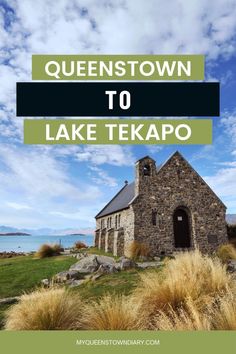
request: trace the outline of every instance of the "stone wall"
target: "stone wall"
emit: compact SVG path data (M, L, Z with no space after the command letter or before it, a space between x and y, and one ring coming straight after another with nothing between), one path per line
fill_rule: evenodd
M107 233L108 233L107 246L107 252L109 252L113 253L114 249L114 228L110 228L112 229L109 229Z
M94 243L95 247L99 248L99 242L100 234L100 230L96 230L95 233L95 239Z
M135 239L148 244L153 254L164 253L171 253L175 251L173 221L173 215L177 207L181 207L185 209L189 218L191 241L191 248L198 248L204 252L212 252L221 244L227 242L225 215L226 208L223 204L209 187L180 154L176 153L163 167L159 172L153 171L152 176L141 176L139 180L139 188L140 192L133 204L135 219L135 227L134 231ZM157 214L157 225L152 225L152 212L154 209ZM139 162L147 165L150 159ZM139 171L142 169L138 166Z
M105 216L96 220L96 228L97 228L95 236L95 246L108 252L112 252L115 255L123 255L128 253L128 246L130 242L134 239L134 218L133 211L132 207L118 212L111 215ZM100 226L107 225L107 221L108 217L111 217L111 228L104 227L102 230ZM119 218L120 223L116 222Z

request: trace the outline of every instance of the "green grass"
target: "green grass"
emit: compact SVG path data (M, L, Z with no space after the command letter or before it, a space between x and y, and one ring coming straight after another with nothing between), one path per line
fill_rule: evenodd
M105 252L104 250L99 249L95 247L91 247L87 249L82 252L86 252L88 254L105 255L104 256L112 257L116 260L120 258L119 256L113 256L113 254L109 252Z
M0 259L0 298L15 296L21 295L23 292L28 291L40 284L40 281L45 278L49 278L61 271L66 270L73 264L78 260L72 257L64 256L60 256L41 259L37 259L32 256L22 256L17 257L5 259Z
M98 279L94 281L89 281L84 283L79 286L72 289L72 291L77 291L83 299L87 300L88 299L96 299L108 293L123 294L127 295L131 293L134 288L136 287L139 280L139 274L144 271L133 269L131 270L123 271L109 275L105 275Z

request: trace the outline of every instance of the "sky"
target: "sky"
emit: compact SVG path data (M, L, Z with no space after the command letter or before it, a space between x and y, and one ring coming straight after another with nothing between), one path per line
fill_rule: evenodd
M60 228L94 228L94 217L98 212L124 184L125 180L134 181L134 162L147 154L155 159L158 166L178 149L214 190L227 206L227 213L236 213L236 98L236 0L180 0L176 1L150 0L62 0L53 1L43 0L0 0L0 225L6 225L22 228L39 228L43 227ZM99 145L43 146L35 145L27 146L23 144L23 117L15 117L16 81L31 81L31 58L32 54L204 54L206 62L205 81L221 81L221 117L213 117L213 145L172 146Z

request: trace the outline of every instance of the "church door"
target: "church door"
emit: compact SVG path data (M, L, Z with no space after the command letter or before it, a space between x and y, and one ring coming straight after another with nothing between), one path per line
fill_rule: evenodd
M190 234L189 219L187 214L185 210L181 208L177 208L175 212L173 218L174 229L174 233L175 247L178 248L189 248L190 246Z

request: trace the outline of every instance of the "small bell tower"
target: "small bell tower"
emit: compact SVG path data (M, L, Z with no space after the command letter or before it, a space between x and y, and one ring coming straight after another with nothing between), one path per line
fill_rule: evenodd
M135 185L135 195L146 193L146 192L151 191L151 187L154 179L155 179L156 175L156 164L155 160L154 160L148 156L145 156L136 162L136 166Z

